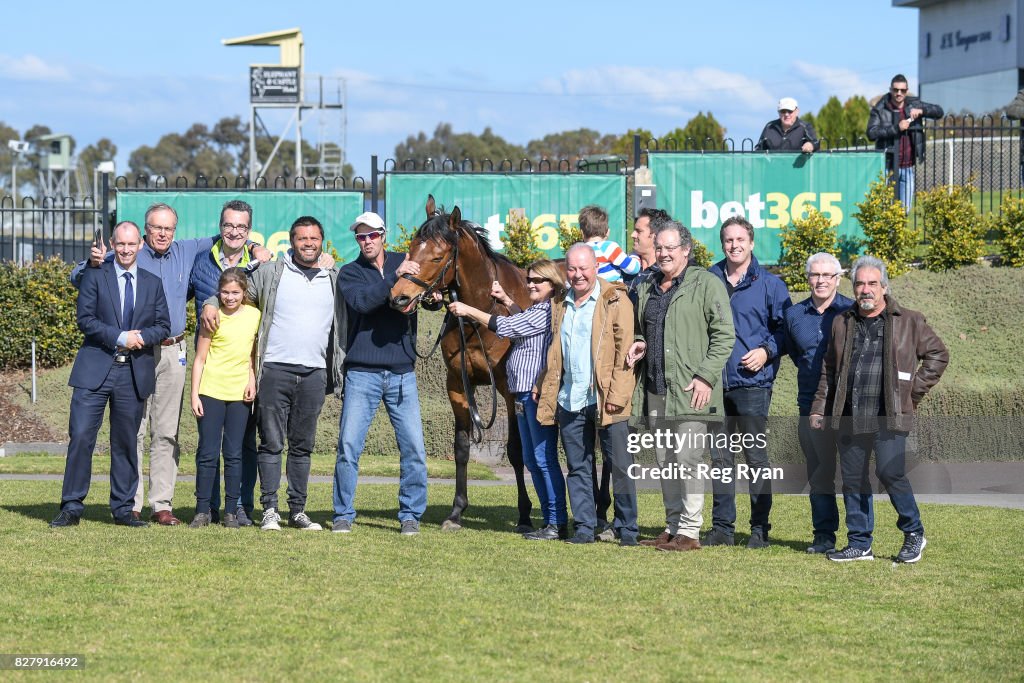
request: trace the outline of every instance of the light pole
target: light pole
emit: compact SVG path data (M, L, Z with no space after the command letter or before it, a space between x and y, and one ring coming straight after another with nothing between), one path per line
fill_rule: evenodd
M7 145L12 151L12 204L15 209L17 208L17 187L16 170L19 159L25 153L29 151L31 143L26 141L10 140ZM17 212L12 212L12 233L11 237L12 245L12 260L21 263L18 257L17 244L17 233L18 227L16 223Z
M12 151L12 197L15 208L17 205L17 187L16 172L17 164L21 156L30 150L31 143L26 141L10 140L7 145Z

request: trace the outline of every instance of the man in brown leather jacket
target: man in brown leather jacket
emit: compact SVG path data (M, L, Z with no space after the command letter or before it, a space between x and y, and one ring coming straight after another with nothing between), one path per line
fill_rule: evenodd
M877 478L885 487L899 516L897 525L906 537L896 561L910 563L920 560L926 541L916 501L905 471L906 439L912 428L916 408L928 391L938 382L950 359L947 349L919 312L903 308L889 295L885 263L868 255L855 261L851 271L856 306L835 318L822 369L822 374L810 414L811 428L822 429L826 415L831 416L831 426L836 430L843 480L843 493L848 531L848 548L828 555L829 559L838 562L874 559L871 547L874 522L873 502L868 475L870 453L875 453Z

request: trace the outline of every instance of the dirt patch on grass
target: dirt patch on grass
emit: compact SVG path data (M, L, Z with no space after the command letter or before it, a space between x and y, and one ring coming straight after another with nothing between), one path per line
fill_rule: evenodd
M67 435L58 434L48 427L44 421L31 410L18 405L13 399L16 394L31 391L31 379L28 371L0 371L0 444L7 442L34 442L63 441Z

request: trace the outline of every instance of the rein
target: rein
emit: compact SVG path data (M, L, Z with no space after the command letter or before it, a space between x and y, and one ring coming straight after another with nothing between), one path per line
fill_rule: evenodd
M463 318L455 316L459 331L460 367L463 389L473 428L473 443L480 443L483 439L483 432L493 426L496 417L497 399L497 390L493 367L476 321L470 321L471 333L476 335L487 368L492 398L491 412L486 425L482 420L476 400L474 388L470 381L467 354L467 343L466 322ZM450 258L432 283L428 283L408 273L403 274L402 277L425 289L416 299L417 305L426 297L436 291L448 294L450 301L458 301L458 292L461 286L458 265L458 248L459 238L457 234ZM426 355L422 355L414 348L416 355L421 359L427 359L436 351L453 317L450 312L446 312L437 336L430 350ZM445 288L439 288L450 267L453 271L452 284Z

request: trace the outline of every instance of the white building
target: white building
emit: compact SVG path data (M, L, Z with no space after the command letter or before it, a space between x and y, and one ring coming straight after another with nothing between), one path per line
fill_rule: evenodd
M918 73L920 84L916 89L923 100L941 105L949 113L970 112L976 114L997 112L1012 100L1019 89L1024 88L1024 47L1019 28L1024 15L1024 0L893 0L893 6L917 8L919 12L918 42L919 46Z

